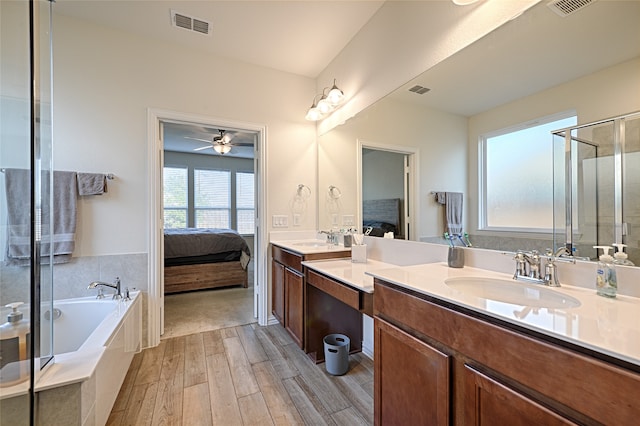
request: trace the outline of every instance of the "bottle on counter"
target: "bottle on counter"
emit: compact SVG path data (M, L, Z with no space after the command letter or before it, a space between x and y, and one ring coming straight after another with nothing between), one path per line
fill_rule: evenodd
M603 250L603 254L599 256L599 260L597 264L596 281L596 290L598 295L611 298L615 298L617 293L617 280L614 262L614 258L609 254L609 250L613 248L609 246L594 246L594 248Z
M617 250L614 254L614 265L631 266L635 266L634 263L628 260L628 254L623 250L627 245L619 243L618 244L614 243L613 246L617 248Z
M8 314L6 323L0 325L0 386L8 386L16 384L29 378L29 360L28 342L30 331L29 322L23 318L23 313L17 309L24 303L20 302L16 302L5 305L13 310Z

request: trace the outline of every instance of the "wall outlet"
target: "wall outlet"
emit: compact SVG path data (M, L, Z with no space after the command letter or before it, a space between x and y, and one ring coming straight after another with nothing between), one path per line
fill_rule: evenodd
M275 228L283 228L288 227L288 216L286 215L273 215L272 218L272 226Z
M293 226L300 226L301 224L301 215L297 213L294 213L293 216Z
M342 221L344 226L353 226L355 222L354 215L343 215L343 219Z
M331 216L332 227L333 226L337 226L338 224L338 214L334 213Z

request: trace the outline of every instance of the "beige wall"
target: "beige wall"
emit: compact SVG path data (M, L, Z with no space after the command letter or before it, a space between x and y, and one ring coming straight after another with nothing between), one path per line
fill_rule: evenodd
M267 155L269 191L266 195L269 207L267 215L288 213L288 202L298 183L308 181L316 166L315 128L303 119L314 84L310 79L203 54L174 44L156 41L56 14L54 24L54 80L55 112L54 121L55 165L56 169L115 173L116 179L109 184L109 192L103 196L84 199L79 202L76 256L148 252L147 241L148 228L147 151L147 107L217 118L267 125ZM315 229L315 216L307 216L300 229Z

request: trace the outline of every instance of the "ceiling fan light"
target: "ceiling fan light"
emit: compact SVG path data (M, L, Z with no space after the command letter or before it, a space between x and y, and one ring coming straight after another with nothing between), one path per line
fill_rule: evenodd
M215 144L213 147L215 151L222 155L229 153L231 151L231 147L230 145L222 144Z

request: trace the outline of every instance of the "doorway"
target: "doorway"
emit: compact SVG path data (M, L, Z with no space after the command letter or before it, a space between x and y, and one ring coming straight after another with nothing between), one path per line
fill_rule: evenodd
M165 310L164 279L164 223L163 174L165 163L164 124L168 123L212 129L232 129L253 135L255 142L253 153L253 171L255 179L255 217L254 240L251 248L252 278L253 286L252 315L257 318L259 324L266 324L266 291L264 283L266 282L266 249L264 245L266 240L263 213L265 207L264 186L265 160L261 154L264 150L266 127L252 123L234 122L209 117L159 110L150 109L148 113L149 139L149 199L150 219L149 242L149 289L148 332L149 346L157 345L164 330ZM209 149L205 142L199 141L200 146Z
M382 232L389 231L393 233L394 238L416 240L415 229L411 220L416 214L416 205L415 198L418 182L415 181L418 152L417 148L394 145L388 145L358 140L358 202L359 216L364 229L373 227L374 231L371 235L382 236ZM378 230L380 235L375 234Z

